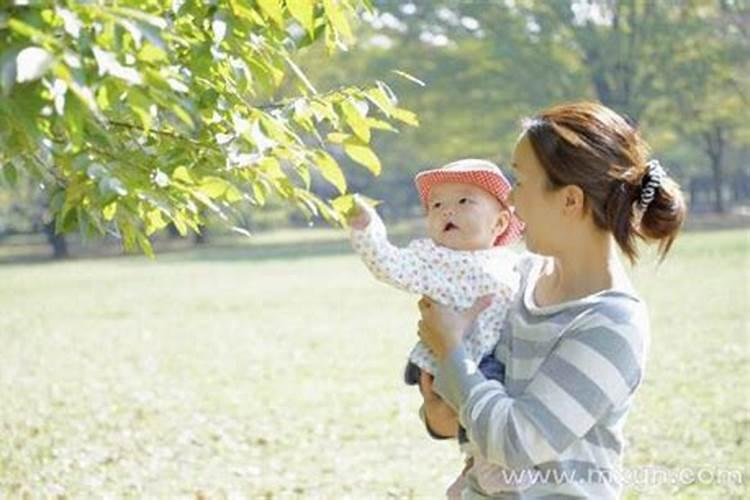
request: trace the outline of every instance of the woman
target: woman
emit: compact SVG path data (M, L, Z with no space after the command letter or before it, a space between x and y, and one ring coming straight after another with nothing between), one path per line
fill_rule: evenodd
M530 253L520 260L521 290L507 318L494 357L505 366L504 383L486 379L467 355L459 340L488 301L479 301L468 313L457 313L424 297L420 302L419 334L441 361L434 382L429 375L422 375L423 417L431 435L451 436L461 423L476 451L465 471L462 498L619 498L622 488L623 425L644 374L649 328L646 308L629 281L620 261L620 252L635 264L637 239L658 242L661 258L665 257L685 217L686 208L680 190L656 161L647 161L648 149L638 132L623 117L598 103L579 103L552 107L526 122L512 158L517 182L512 195L517 214L526 225L525 238ZM526 474L511 491L493 491L485 476L488 464Z

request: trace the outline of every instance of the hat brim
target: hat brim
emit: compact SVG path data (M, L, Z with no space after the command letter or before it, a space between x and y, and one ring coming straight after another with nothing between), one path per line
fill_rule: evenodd
M437 184L450 183L459 183L475 185L486 191L499 200L507 208L507 198L511 190L510 184L502 174L485 170L455 171L448 171L441 169L435 169L418 173L415 178L415 182L422 205L426 210L431 189ZM494 246L506 245L516 242L522 235L524 225L511 210L511 217L508 227L495 241Z

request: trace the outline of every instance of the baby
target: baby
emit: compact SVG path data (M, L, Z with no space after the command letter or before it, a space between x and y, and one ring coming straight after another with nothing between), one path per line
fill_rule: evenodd
M479 315L478 324L464 339L466 349L478 364L486 354L491 354L499 338L500 328L510 300L517 291L519 280L515 267L517 255L504 247L520 237L522 225L505 202L511 186L497 165L486 160L467 159L454 162L440 168L419 173L415 179L422 204L426 211L427 231L429 238L414 240L404 248L395 247L388 241L385 226L375 210L358 200L354 213L349 219L353 247L376 278L397 288L419 295L426 295L439 302L462 309L469 308L479 297L489 294L497 295L490 306ZM434 375L437 361L427 346L420 340L411 352L405 375L408 384L417 384L421 369Z
M507 204L510 184L496 165L489 161L465 158L439 168L418 173L415 179L421 202L426 211L427 231L429 238L414 240L402 249L388 242L385 225L374 209L355 198L355 208L349 217L353 247L376 278L399 289L419 295L426 295L439 302L462 310L470 307L479 297L490 294L495 296L491 305L480 314L474 326L463 339L466 349L486 377L502 381L505 368L492 357L509 304L519 287L519 277L515 269L517 255L505 247L520 237L523 226ZM434 375L437 366L435 356L423 342L419 341L411 351L404 375L407 384L417 385L422 370ZM464 429L460 428L459 435L462 451L472 454L472 446L468 443Z

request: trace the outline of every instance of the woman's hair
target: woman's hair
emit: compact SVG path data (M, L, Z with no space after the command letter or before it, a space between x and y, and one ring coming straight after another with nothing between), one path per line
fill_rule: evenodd
M546 173L551 189L558 189L567 185L577 185L585 194L584 206L591 210L595 224L602 229L611 231L619 246L632 263L637 259L636 238L659 242L659 254L663 260L686 217L686 206L678 184L665 174L653 199L644 209L640 206L642 186L649 181L649 149L636 128L621 115L598 103L582 102L551 107L523 122L524 133Z

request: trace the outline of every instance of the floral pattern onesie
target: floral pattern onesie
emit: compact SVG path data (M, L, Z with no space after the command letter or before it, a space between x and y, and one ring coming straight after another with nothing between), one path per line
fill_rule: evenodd
M385 225L375 210L370 209L371 221L364 230L352 229L351 236L352 246L375 277L385 283L410 293L427 296L438 302L461 310L469 308L479 297L492 293L496 296L490 306L480 313L475 326L464 338L464 347L478 364L482 357L492 352L498 342L502 324L510 304L519 287L519 276L515 268L518 255L502 246L478 251L460 251L440 246L430 239L416 239L403 248L396 247L388 241ZM409 360L427 372L434 374L437 366L435 357L427 345L420 340L411 351Z

